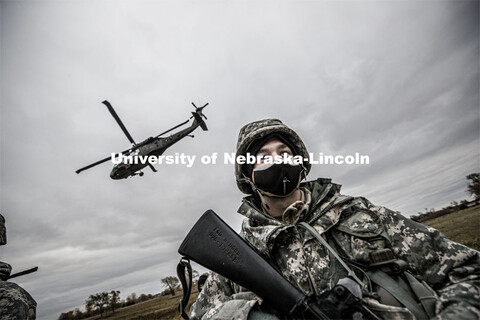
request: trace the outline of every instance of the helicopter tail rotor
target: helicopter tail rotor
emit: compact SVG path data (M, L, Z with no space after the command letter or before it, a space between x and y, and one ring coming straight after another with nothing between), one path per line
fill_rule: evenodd
M208 103L207 102L204 106L200 107L197 107L192 101L192 104L195 108L196 109L195 112L196 113L198 114L206 120L208 120L206 116L202 113L203 108L204 108L210 104ZM190 120L192 117L194 116L190 117Z

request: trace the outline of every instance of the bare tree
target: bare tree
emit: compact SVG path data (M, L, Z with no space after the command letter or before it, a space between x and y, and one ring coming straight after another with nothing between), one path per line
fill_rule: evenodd
M467 192L472 196L474 196L476 201L480 200L480 173L472 173L466 176L467 180L471 180L470 181L467 188Z
M177 277L173 276L168 276L162 279L161 278L161 282L167 286L170 291L172 295L175 295L175 286L179 283L179 279Z
M133 305L133 304L137 303L137 298L136 293L131 293L127 298L126 300L126 304L129 305Z

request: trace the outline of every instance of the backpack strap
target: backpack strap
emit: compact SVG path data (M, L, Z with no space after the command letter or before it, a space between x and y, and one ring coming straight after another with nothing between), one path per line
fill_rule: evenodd
M322 245L326 247L329 251L345 269L348 273L348 276L352 277L360 286L362 288L364 287L364 283L359 279L353 271L343 260L338 254L327 242L312 226L305 222L302 222L298 225L309 231L314 238L318 240Z
M192 270L190 260L183 256L177 266L177 275L180 281L182 286L183 296L182 300L180 301L178 309L180 314L185 320L189 320L189 318L185 311L185 309L189 301L190 296L192 287ZM188 273L188 285L185 275L185 268Z
M412 290L415 294L421 303L424 309L430 318L433 318L435 315L435 306L438 299L435 292L423 281L421 282L414 277L409 271L404 272L405 276L409 283Z
M386 273L378 269L376 270L367 271L368 277L375 283L383 288L393 296L402 304L412 313L414 314L416 319L428 319L430 318L420 305L416 302L414 298L400 286L398 284L395 280Z

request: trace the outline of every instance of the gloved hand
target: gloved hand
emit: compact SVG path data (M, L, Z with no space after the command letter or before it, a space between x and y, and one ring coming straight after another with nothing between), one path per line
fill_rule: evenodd
M7 264L9 263L0 262L0 279L4 281L8 280L9 277L11 273L11 265Z

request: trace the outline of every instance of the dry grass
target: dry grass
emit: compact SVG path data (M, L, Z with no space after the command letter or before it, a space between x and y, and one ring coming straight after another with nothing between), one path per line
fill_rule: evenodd
M109 312L105 314L100 319L100 315L92 317L86 319L88 320L104 319L109 320L161 320L165 319L172 320L183 320L177 310L179 302L182 297L182 293L178 293L174 296L165 296L154 298L154 299L116 310L114 313ZM188 310L193 302L195 301L198 295L198 292L192 292L187 309Z
M450 239L456 242L463 244L476 250L480 250L480 204L474 207L465 209L426 221L421 222L424 224L439 230L443 233Z

